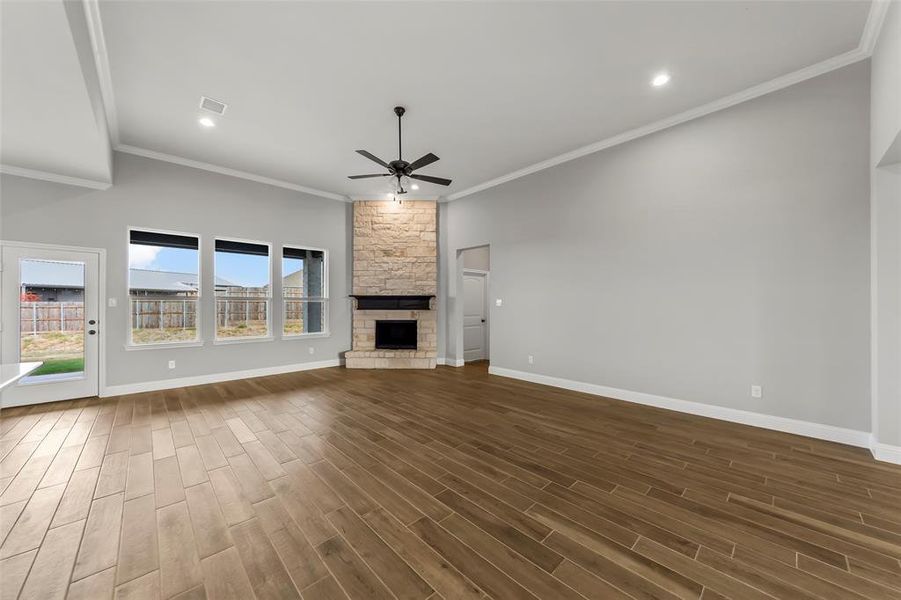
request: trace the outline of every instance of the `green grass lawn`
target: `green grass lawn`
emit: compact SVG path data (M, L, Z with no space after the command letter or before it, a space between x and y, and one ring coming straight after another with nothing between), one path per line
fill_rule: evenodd
M43 361L43 365L33 372L30 376L36 376L52 374L71 373L80 372L84 370L84 360L82 356L76 358L50 359L38 359Z

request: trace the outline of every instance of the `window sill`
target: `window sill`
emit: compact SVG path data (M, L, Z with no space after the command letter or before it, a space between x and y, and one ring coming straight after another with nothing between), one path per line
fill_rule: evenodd
M259 342L270 342L276 339L272 336L256 336L258 337L232 338L215 339L213 342L214 345L225 345L246 343Z
M169 349L186 348L201 347L206 343L199 339L198 341L165 343L143 344L130 344L126 343L124 346L125 350L130 351L139 351L150 350Z
M281 340L302 340L307 339L326 338L330 337L330 332L310 332L312 333L298 334L288 334L290 335L283 334Z

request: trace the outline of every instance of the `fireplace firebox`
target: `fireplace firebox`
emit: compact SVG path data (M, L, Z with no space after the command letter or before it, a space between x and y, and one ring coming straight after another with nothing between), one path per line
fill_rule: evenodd
M376 320L375 325L375 349L404 349L417 350L417 320Z

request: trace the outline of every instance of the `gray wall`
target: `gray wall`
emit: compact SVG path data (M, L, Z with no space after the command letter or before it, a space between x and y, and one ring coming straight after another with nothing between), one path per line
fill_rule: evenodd
M486 271L490 271L490 246L481 246L479 247L466 249L461 252L461 256L464 268Z
M877 443L901 446L901 164L886 159L886 152L901 135L901 4L894 2L889 9L872 60L871 115L871 142L870 153L872 194L871 199L873 250L873 391L874 435Z
M870 429L869 368L869 149L869 63L863 62L623 145L448 203L445 282L448 295L447 357L459 356L459 311L456 300L459 249L491 244L491 298L503 298L503 307L491 306L490 359L493 366L866 431ZM763 398L751 399L749 385L763 385Z
M107 296L119 299L117 308L106 308L107 385L118 385L334 359L350 347L349 263L350 204L131 155L115 153L115 186L103 192L4 175L0 179L0 239L103 248L107 249ZM213 345L214 314L212 242L216 235L271 242L275 254L282 244L302 244L329 250L330 338L280 341L281 303L275 303L272 320L276 341ZM125 346L128 318L126 229L129 225L201 234L202 320L204 347L126 351ZM275 256L274 295L280 295L280 257ZM177 369L168 370L167 361L176 359ZM315 347L315 354L309 354L308 347Z

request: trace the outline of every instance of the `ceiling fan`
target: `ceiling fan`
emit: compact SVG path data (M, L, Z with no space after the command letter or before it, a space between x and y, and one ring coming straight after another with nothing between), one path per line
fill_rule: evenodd
M406 194L402 180L405 177L445 186L451 185L452 180L443 178L417 174L413 172L437 161L440 158L431 152L410 163L402 160L401 120L405 112L405 107L397 106L394 111L398 118L398 159L387 163L366 150L355 150L361 155L388 169L388 173L356 175L349 176L350 179L359 179L381 177L393 177L397 178L395 194Z

